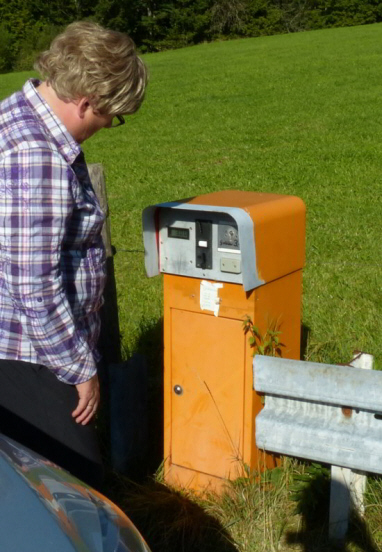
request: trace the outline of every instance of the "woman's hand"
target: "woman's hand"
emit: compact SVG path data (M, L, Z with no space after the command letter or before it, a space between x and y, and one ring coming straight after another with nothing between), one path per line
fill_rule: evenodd
M79 401L77 407L72 413L72 415L75 419L76 423L80 423L85 426L92 419L96 412L100 401L99 381L97 374L85 382L75 385L79 396Z

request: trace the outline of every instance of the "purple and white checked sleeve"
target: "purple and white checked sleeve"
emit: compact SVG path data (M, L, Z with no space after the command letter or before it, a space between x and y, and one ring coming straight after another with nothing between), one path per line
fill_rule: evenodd
M72 306L69 302L62 271L62 253L63 241L73 214L77 207L73 195L72 180L76 178L72 170L59 153L48 147L19 148L10 153L1 167L0 179L4 184L0 207L3 226L0 230L1 254L3 284L11 300L10 307L18 312L19 322L33 347L40 363L49 367L61 381L75 384L86 381L97 372L94 357L81 325L74 318ZM18 348L17 339L9 337L8 349ZM17 328L8 328L7 336L17 335ZM3 330L7 319L7 313L3 311ZM10 324L15 324L13 314L9 313ZM14 357L20 356L15 349Z

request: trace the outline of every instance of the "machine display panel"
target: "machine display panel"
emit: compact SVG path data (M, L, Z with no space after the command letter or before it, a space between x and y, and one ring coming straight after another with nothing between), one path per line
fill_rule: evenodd
M234 219L229 214L218 212L180 209L162 208L160 212L159 227L159 253L160 271L164 273L197 278L206 278L217 281L243 284L242 265L238 226Z
M189 240L190 238L190 232L188 228L172 227L168 227L168 237L173 238Z

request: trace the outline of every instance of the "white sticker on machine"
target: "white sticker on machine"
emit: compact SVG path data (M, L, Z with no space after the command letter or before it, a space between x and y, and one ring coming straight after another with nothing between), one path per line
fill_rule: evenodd
M215 283L202 280L200 286L200 306L201 310L208 310L213 312L216 317L219 313L220 304L221 300L219 297L219 289L224 287L222 283Z

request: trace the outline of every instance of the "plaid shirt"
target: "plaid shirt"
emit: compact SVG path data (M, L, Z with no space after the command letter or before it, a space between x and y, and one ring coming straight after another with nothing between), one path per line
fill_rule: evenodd
M96 349L100 326L98 311L102 304L102 295L105 279L105 255L100 234L105 219L91 184L81 148L41 97L35 87L39 81L30 80L25 84L22 91L14 94L0 103L0 358L26 361L47 366L63 383L76 384L89 380L96 372L96 361L100 359Z

